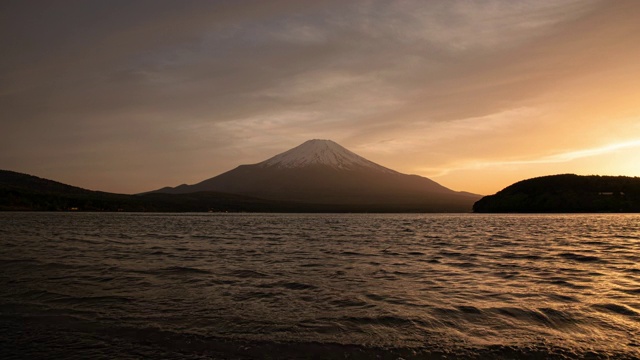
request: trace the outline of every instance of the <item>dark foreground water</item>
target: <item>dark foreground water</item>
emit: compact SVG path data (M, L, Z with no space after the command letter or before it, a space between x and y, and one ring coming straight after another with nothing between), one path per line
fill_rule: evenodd
M319 358L427 359L476 358L640 358L640 215L489 215L201 214L0 213L0 358L89 358L93 359L162 358Z

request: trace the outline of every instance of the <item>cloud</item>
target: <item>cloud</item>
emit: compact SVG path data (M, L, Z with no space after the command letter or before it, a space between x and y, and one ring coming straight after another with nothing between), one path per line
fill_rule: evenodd
M445 175L455 171L470 169L479 169L498 168L527 165L550 164L565 163L580 159L599 156L613 153L628 149L636 148L640 148L640 139L610 144L597 147L574 150L543 156L525 159L497 161L477 161L464 164L460 164L456 167L451 167L444 169L422 169L425 171L433 171L433 177Z
M422 1L407 1L387 3L371 2L357 6L359 16L355 17L357 26L365 33L376 38L388 38L404 43L421 43L427 46L441 47L453 52L470 51L488 47L493 49L497 46L506 46L533 36L538 36L549 30L553 25L578 17L583 13L593 8L595 1L588 2L571 0L561 1L480 1L453 1L431 1L427 5Z
M506 144L507 140L491 136L511 135L528 130L526 124L552 123L547 103L566 98L569 92L579 98L584 92L564 84L605 67L617 71L623 48L634 48L624 30L634 29L630 11L606 2L569 0L539 1L363 1L313 1L184 2L178 7L173 1L84 3L70 6L24 2L3 3L0 13L5 31L0 32L0 45L5 51L0 63L0 102L2 134L0 167L42 168L39 154L46 153L50 168L73 160L94 171L111 156L136 153L128 167L117 170L125 175L139 164L165 159L165 167L180 168L194 178L214 175L241 162L262 160L265 152L284 150L311 137L331 138L368 156L377 156L393 167L418 168L422 162L451 163L444 153L460 156L487 150L490 158L497 150L487 143ZM606 58L581 54L603 47ZM406 165L406 155L393 155L409 150L416 162ZM160 165L151 172L156 179L164 172ZM635 69L634 58L628 57L626 69ZM30 145L26 156L18 155L26 143ZM513 155L528 156L524 150ZM428 160L419 153L430 153ZM146 190L142 184L135 191Z
M550 156L535 161L539 163L562 162L565 162L587 157L597 156L614 152L630 148L640 147L640 139L636 140L619 143L610 144L594 148L576 150Z

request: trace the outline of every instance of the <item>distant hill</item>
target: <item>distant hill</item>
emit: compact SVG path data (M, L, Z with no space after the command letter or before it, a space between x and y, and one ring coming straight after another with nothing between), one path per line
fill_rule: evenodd
M203 212L212 211L253 212L272 211L276 212L307 211L313 210L310 206L270 201L245 196L211 192L204 192L180 195L160 194L127 195L88 190L25 174L0 169L0 211L119 211L154 212Z
M152 192L157 193L186 194L201 191L213 191L243 195L270 200L334 206L338 208L371 209L388 209L392 211L455 212L471 212L472 204L482 196L469 193L453 191L425 177L403 174L370 161L329 140L310 140L294 148L259 163L250 165L242 165L225 173L192 185L181 185L174 188L166 187Z
M605 212L640 212L640 178L636 177L612 176L580 176L573 174L563 174L534 178L518 182L500 191L494 195L484 197L473 205L473 211L480 213L562 213Z
M66 210L75 209L80 207L92 210L103 209L115 211L125 205L129 208L133 200L126 195L112 194L88 190L76 187L26 174L4 170L0 170L0 210Z

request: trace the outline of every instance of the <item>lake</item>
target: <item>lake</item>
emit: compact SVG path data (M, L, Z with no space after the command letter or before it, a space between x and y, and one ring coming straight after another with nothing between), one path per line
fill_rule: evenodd
M0 358L90 358L94 359L173 358L195 359L208 358L243 359L264 358L380 358L384 359L517 358L640 358L640 215L587 214L573 215L395 214L157 214L135 213L0 213Z

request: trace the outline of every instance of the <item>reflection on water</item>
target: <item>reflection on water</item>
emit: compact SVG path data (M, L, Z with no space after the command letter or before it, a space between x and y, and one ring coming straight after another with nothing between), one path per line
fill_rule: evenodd
M512 358L517 357L640 357L640 215L396 215L167 214L0 213L0 340L6 356L135 358L198 357L251 358L266 356L296 358L306 353L318 358L368 357L439 358L448 356Z

